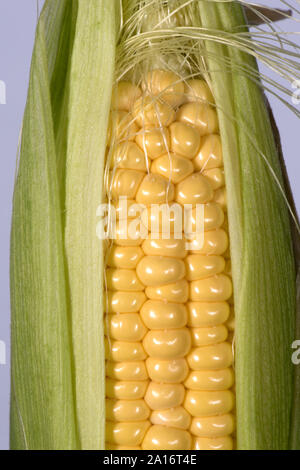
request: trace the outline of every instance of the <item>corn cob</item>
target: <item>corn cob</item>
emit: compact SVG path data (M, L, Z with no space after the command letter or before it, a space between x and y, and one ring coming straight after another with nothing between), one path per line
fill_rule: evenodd
M295 264L288 207L275 138L260 84L252 49L242 35L247 33L243 7L237 2L162 0L124 0L120 2L47 0L39 23L23 130L20 166L16 185L12 237L12 371L11 444L13 448L148 450L261 449L298 448L297 402L293 409L293 371L289 350L295 332ZM108 234L111 240L99 243L95 235L95 215L101 202L109 203ZM199 204L203 209L203 238L196 236ZM170 233L164 229L164 209L170 223ZM127 210L123 211L123 197L127 198ZM177 211L174 204L181 208L189 206L187 211ZM152 212L152 205L157 205L162 211ZM46 237L40 227L48 229Z
M232 340L227 342L228 330L226 324L230 311L229 300L233 294L230 273L225 273L225 253L228 247L228 235L224 226L226 203L219 203L218 191L224 189L224 176L221 141L218 133L218 121L210 89L203 80L196 79L183 82L173 72L155 70L148 73L143 83L143 91L130 82L119 82L112 105L119 112L127 112L123 119L137 124L132 136L136 141L115 142L110 165L116 170L111 179L108 195L114 206L118 206L118 198L129 196L132 203L145 205L140 219L151 230L151 224L157 223L159 234L153 240L151 232L143 239L114 239L108 253L108 268L106 272L107 298L107 426L106 437L108 449L134 448L151 450L231 449L234 426L233 411L234 407L232 359ZM184 235L174 239L175 221L171 228L173 236L166 238L162 221L156 220L151 211L152 204L171 204L191 205L188 216L192 221L196 204L204 204L204 240L192 239L190 249L186 249ZM130 255L135 257L135 263L125 264Z

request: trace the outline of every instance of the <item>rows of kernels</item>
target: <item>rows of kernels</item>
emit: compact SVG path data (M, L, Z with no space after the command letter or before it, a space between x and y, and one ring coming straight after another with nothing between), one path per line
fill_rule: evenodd
M230 390L233 384L231 344L227 343L229 310L228 300L232 293L228 267L223 256L228 247L228 236L224 226L225 198L221 148L216 111L208 104L214 102L209 89L202 80L190 80L184 85L174 73L155 71L147 75L142 87L144 93L137 87L127 82L118 84L117 97L113 101L114 115L118 118L111 126L108 142L112 142L112 132L117 139L111 154L109 193L118 215L118 199L124 195L131 200L129 205L142 204L147 207L140 220L155 224L161 236L162 228L161 220L150 213L150 205L176 202L180 204L204 204L204 241L200 247L198 238L190 241L191 250L187 253L185 239L171 238L176 219L172 220L170 239L144 239L138 231L133 241L117 227L114 242L107 256L107 313L106 317L107 347L107 448L112 449L187 449L230 448L234 424L232 415L233 395ZM191 229L195 230L195 209L190 211Z

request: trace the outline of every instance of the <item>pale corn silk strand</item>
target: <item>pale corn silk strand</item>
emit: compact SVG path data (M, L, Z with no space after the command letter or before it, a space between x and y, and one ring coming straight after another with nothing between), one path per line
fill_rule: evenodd
M148 279L146 273L157 268L154 259L146 258L149 252L141 249L141 258L129 273L137 283L141 281L146 294L137 301L138 307L127 304L124 311L119 290L131 284L125 282L126 271L122 272L116 258L111 254L113 250L126 251L126 243L113 240L107 247L105 267L110 267L108 280L105 268L107 356L108 375L107 408L107 449L137 448L150 449L206 449L234 447L234 423L233 382L229 376L227 387L221 387L218 398L222 405L219 413L204 407L219 389L202 390L199 377L215 365L204 354L210 350L212 356L223 364L223 370L233 371L234 367L234 312L221 323L213 324L213 330L224 328L221 341L216 334L210 343L201 342L201 335L208 327L192 329L191 317L174 330L161 323L159 331L151 322L151 317L158 319L168 307L168 297L156 293L164 287ZM257 27L257 41L254 45L248 34L242 33L222 37L214 32L191 28L187 9L195 1L175 2L177 8L166 8L164 2L142 2L136 11L122 12L121 22L123 33L117 65L117 74L111 118L111 127L105 175L108 190L107 195L109 206L114 206L118 196L127 195L130 179L118 185L118 172L134 170L142 150L144 161L144 177L138 180L133 200L143 201L143 185L148 176L161 175L165 178L164 197L160 202L170 203L170 193L181 183L190 178L190 174L182 176L180 181L172 182L172 171L176 165L174 150L164 130L159 105L169 100L176 87L184 83L184 94L181 101L174 106L176 113L172 121L183 121L186 126L193 124L180 108L188 101L215 109L214 101L209 91L210 77L206 62L208 55L200 42L208 38L244 50L290 81L299 78L299 67L295 68L293 52L286 48L294 44L278 33L268 19L258 11L257 15L270 26L269 38L278 40L279 46L270 47L267 34ZM200 131L201 144L193 156L193 175L199 172L209 185L217 182L209 180L209 171L221 170L222 162L214 163L218 150L203 143L211 137L209 133ZM139 343L141 359L135 370L141 382L130 380L126 374L126 367L131 364L117 356L117 346L122 346L129 357L135 346L134 340ZM170 385L157 371L167 364L171 367L172 360L187 365L188 370L178 383ZM155 343L160 342L166 348L174 341L191 342L178 357L167 356L169 361L154 350ZM166 147L159 157L151 155L145 139L150 125L160 132L161 146ZM267 89L285 103L299 116L298 110L287 102L278 92L291 96L291 91L266 77ZM157 68L168 76L174 73L173 80L154 92L151 82ZM277 184L299 231L296 217L290 206L281 183L261 150L257 149ZM196 275L194 283L205 284L208 278L192 273L198 267L186 260L184 277ZM212 188L217 203L226 213L226 202L223 184ZM117 147L120 142L125 143L138 153L132 167L126 146L118 155L119 159L116 164ZM230 266L229 250L220 253L226 262L218 275L224 273L230 279ZM238 64L234 66L258 83L261 78L255 70L241 70ZM206 91L200 98L191 88L196 83L206 84ZM138 90L134 99L123 108L124 94L131 90ZM140 389L143 381L145 386L136 400L129 392L129 387ZM117 129L116 114L119 106L124 113ZM231 295L222 302L233 309ZM212 230L227 229L227 220ZM196 306L204 308L203 298L197 297ZM147 114L147 107L153 107L152 123ZM255 12L257 6L241 1ZM201 51L200 63L192 53ZM245 128L245 132L255 147L254 139ZM149 18L152 13L154 20L149 29ZM122 90L124 80L127 80L127 91ZM140 114L135 110L140 99ZM153 190L149 183L144 192ZM169 254L170 267L172 267L172 254ZM178 151L179 158L188 158ZM186 301L177 299L177 306ZM139 369L146 358L146 367ZM227 350L217 351L228 344ZM205 155L204 162L196 163ZM211 255L206 252L208 264ZM190 339L184 339L183 330ZM189 315L193 311L189 302ZM156 257L156 264L163 260ZM226 63L220 63L224 71ZM164 161L157 164L163 156ZM135 338L133 329L138 333Z

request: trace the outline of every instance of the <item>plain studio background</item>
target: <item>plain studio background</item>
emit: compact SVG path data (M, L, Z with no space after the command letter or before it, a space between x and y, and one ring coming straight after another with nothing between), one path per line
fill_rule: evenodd
M0 83L3 96L3 81L6 86L6 103L0 105L0 145L1 149L0 170L0 298L0 348L5 342L6 352L6 364L0 366L0 449L8 449L9 425L9 336L10 313L9 290L9 245L12 197L14 180L17 145L25 103L28 83L30 63L38 12L38 0L0 0ZM298 181L300 168L299 149L299 124L296 117L274 98L269 97L281 135L286 164L297 206L298 212L300 211L300 189ZM299 31L299 24L288 19L278 25L285 31ZM282 6L280 1L272 0L264 3L276 7ZM295 37L292 39L300 44L300 37ZM39 1L39 8L42 8L43 1ZM291 4L296 4L295 0ZM0 99L0 104L4 100Z

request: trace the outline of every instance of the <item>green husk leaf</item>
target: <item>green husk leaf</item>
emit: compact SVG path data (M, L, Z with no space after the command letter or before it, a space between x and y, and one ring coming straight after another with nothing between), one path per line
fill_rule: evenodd
M66 2L54 1L52 5L52 16L46 8L40 19L37 29L31 69L29 90L24 118L20 160L14 195L11 241L11 299L12 309L11 332L12 355L11 434L11 449L76 449L78 445L75 411L75 400L72 382L71 340L69 335L62 228L60 215L61 210L57 172L55 143L50 88L51 67L48 62L50 56L56 57L56 45L47 40L49 21L52 29L51 36L57 37L64 19Z
M288 207L280 189L283 184L278 152L264 96L261 88L246 75L237 73L233 68L231 72L215 71L217 62L209 58L208 63L219 116L224 153L225 174L228 191L228 206L236 322L235 343L235 359L237 418L237 449L287 449L289 445L290 421L292 406L293 366L291 360L291 345L294 338L296 302L295 289L295 260L292 246ZM201 18L204 27L227 32L236 32L245 23L242 8L237 2L223 3L200 2ZM211 41L206 41L207 50L215 54L226 54L232 64L256 66L253 58L234 47L221 46ZM233 119L228 120L228 104L230 105L229 114ZM232 146L233 135L235 142Z
M65 238L65 250L69 291L72 331L72 342L74 358L76 408L80 440L82 449L104 449L105 429L105 361L103 319L103 254L102 245L96 234L96 209L102 201L104 164L108 121L114 74L114 64L117 27L116 2L93 0L78 2L78 14L72 59L69 104L69 120L66 161Z

